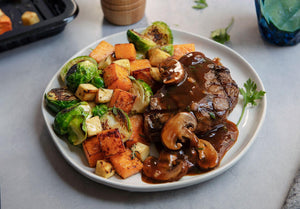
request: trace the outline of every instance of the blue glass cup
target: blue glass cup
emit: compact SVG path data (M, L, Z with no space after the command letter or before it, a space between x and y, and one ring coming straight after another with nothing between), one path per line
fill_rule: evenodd
M262 37L269 42L281 46L290 46L295 45L300 42L300 0L277 0L277 3L273 0L255 0L256 11L257 15L259 30ZM287 18L291 16L293 18ZM292 23L287 21L293 21ZM283 1L283 6L281 5Z

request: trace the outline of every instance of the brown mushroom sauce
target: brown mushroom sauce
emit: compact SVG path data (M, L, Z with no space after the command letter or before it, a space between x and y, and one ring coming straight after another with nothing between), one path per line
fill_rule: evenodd
M172 150L165 146L161 139L151 141L155 143L156 147L160 154L158 158L150 156L144 162L142 177L143 181L150 183L158 183L176 181L186 175L194 175L207 172L219 166L221 160L229 149L231 148L236 141L239 133L236 125L225 117L224 120L220 120L219 124L213 124L209 130L202 131L192 130L195 131L196 139L203 140L212 146L217 153L218 160L213 167L201 168L199 165L200 152L193 144L192 140L178 140L181 144L180 149ZM179 79L175 82L176 86L169 88L168 93L169 96L164 98L164 102L170 99L170 105L172 107L175 99L176 103L177 109L171 109L172 115L171 117L178 112L188 112L194 114L191 110L189 112L190 104L198 101L203 98L202 94L205 94L203 89L201 89L200 78L204 76L202 72L208 72L212 65L219 65L219 62L214 64L214 61L208 59L203 55L201 60L195 60L199 63L203 62L202 58L207 62L207 65L198 65L197 68L203 68L203 69L196 71L193 66L188 68L188 76L185 76L185 80ZM166 74L166 68L162 71ZM178 80L180 80L181 84L178 84ZM186 62L182 64L186 66ZM221 111L217 114L222 114ZM172 62L177 64L177 62Z
M163 158L169 158L173 159L169 161L165 160L165 169L166 175L173 175L173 170L179 164L183 165L182 169L185 174L181 173L176 178L172 176L170 179L160 180L148 177L149 176L155 176L155 172L158 172L156 167L158 163L151 157L144 162L144 166L142 176L142 180L148 183L158 183L175 181L180 179L185 175L195 175L200 174L211 171L213 169L202 169L197 165L198 153L196 149L190 146L189 142L185 144L179 151L172 151L165 148L161 143L157 142L155 145L160 154L160 159L163 154ZM211 130L203 134L198 134L198 138L206 140L212 144L218 154L219 164L228 150L233 146L236 141L238 137L238 130L235 124L228 120L223 123L218 125ZM144 172L147 168L148 176ZM150 171L152 173L149 175Z

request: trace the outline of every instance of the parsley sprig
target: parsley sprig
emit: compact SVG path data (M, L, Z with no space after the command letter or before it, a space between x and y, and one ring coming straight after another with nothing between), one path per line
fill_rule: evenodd
M206 0L195 0L194 2L197 4L192 7L195 9L203 9L207 7L208 5L206 2Z
M234 21L234 18L232 18L230 24L225 28L218 29L211 32L211 38L216 41L223 44L228 41L230 40L230 35L228 33L229 28L233 25Z
M243 97L243 106L241 115L237 123L237 127L238 126L242 119L246 108L248 104L252 104L250 105L255 106L257 105L256 100L261 100L263 96L264 96L266 92L261 90L259 91L258 92L256 83L249 78L244 84L244 89L242 88L238 89L240 90L240 93Z

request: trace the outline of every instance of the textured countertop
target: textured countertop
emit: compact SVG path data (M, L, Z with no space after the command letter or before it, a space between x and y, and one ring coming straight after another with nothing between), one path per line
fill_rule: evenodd
M205 10L193 10L194 0L148 0L144 18L139 22L130 26L114 26L104 20L99 1L89 0L77 0L80 10L76 19L67 25L62 33L0 54L0 171L1 205L3 209L68 208L76 209L87 208L190 208L217 209L221 208L240 209L274 209L282 207L292 182L300 166L300 98L299 94L300 84L299 80L300 76L299 62L300 54L300 44L292 47L277 47L264 42L259 35L256 18L254 0L237 1L233 0L210 0ZM227 45L245 58L254 68L260 77L267 91L268 105L265 121L253 145L238 163L221 175L206 182L182 189L164 192L144 193L129 192L115 189L93 182L77 172L66 162L53 143L44 122L41 111L42 94L49 81L62 64L80 49L102 37L132 28L144 27L157 20L165 21L173 28L208 37L213 30L227 26L233 16L235 21L230 31L231 41Z

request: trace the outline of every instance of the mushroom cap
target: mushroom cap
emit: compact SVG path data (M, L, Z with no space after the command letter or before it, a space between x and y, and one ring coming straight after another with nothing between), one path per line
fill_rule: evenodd
M174 59L167 59L162 63L160 64L159 69L162 80L164 84L170 84L175 85L181 83L186 77L186 72L183 66L178 60Z
M210 142L207 141L202 139L198 139L198 144L197 148L199 160L198 158L197 162L198 166L203 169L211 169L215 167L219 164L219 157L217 152Z
M188 170L188 164L185 160L181 159L178 159L175 154L170 153L162 151L158 159L155 157L151 156L147 158L144 162L143 170L143 174L149 178L156 180L160 182L167 182L176 181L183 177L183 176L187 174Z
M186 139L190 139L193 144L198 144L197 137L193 132L195 129L197 125L197 121L193 114L192 113L184 112L179 112L174 116L169 119L164 126L162 130L161 135L162 142L168 149L173 150L178 150L182 147L182 143L176 141L180 140L181 142L185 142Z

